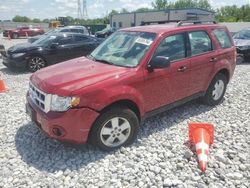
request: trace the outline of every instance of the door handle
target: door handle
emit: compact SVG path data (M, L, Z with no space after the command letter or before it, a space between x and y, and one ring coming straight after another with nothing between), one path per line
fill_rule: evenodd
M211 58L209 62L216 62L218 60L216 59L218 58L214 57L212 58Z
M186 66L182 66L178 68L178 72L185 72L188 68Z

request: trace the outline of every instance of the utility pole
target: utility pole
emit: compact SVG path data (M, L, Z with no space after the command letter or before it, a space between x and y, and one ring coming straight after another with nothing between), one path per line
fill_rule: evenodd
M87 5L87 0L83 0L82 4L83 2L83 18L86 19L88 18Z

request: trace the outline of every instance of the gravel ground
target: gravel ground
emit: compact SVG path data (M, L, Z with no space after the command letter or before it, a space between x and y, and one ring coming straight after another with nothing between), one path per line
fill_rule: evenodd
M49 138L34 125L25 114L25 94L28 87L29 73L17 73L9 71L0 63L0 70L3 74L5 83L9 89L8 93L0 94L0 187L115 187L176 187L180 188L205 187L215 188L228 187L240 187L245 188L250 187L250 119L250 64L238 65L233 79L228 87L224 102L216 107L208 107L197 102L192 102L185 105L149 119L144 122L136 142L129 147L120 149L113 152L105 153L88 145L78 146L60 143ZM208 170L202 174L198 167L195 154L193 154L186 143L188 136L187 124L191 121L204 122L211 122L216 126L214 143L210 150ZM9 46L11 41L3 41Z

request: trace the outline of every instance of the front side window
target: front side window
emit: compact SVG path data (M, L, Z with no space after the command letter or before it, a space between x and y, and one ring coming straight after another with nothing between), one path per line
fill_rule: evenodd
M185 58L186 54L185 51L185 42L183 34L176 34L178 35L174 35L167 37L161 41L160 45L158 47L155 52L154 57L159 56L161 56L168 57L170 61L174 61Z
M225 30L219 29L215 29L213 32L215 35L220 44L221 48L230 48L232 45L231 41L228 34Z
M83 42L91 40L90 39L90 38L83 36L79 35L75 35L74 38L76 42Z
M118 66L133 67L137 66L142 58L146 53L155 39L157 34L153 33L143 32L134 32L121 31L114 33L112 36L107 39L92 52L90 56L96 60L102 62L104 62Z
M212 51L212 44L211 40L206 32L202 31L194 31L196 32L191 32L189 33L189 37L191 49L191 54L192 56L202 54L207 52Z

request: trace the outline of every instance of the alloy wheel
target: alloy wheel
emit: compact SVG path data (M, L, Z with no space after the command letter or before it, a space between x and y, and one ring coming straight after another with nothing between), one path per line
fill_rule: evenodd
M131 126L129 122L125 118L119 117L114 117L106 122L102 128L100 134L101 140L103 144L109 147L116 147L121 145L127 141L130 135L131 130Z
M41 57L33 57L29 62L29 67L30 71L34 72L41 69L41 68L45 67L46 63L45 62Z
M225 86L223 81L222 80L218 80L215 84L214 87L214 91L213 89L212 95L214 100L218 100L223 94L224 88Z

